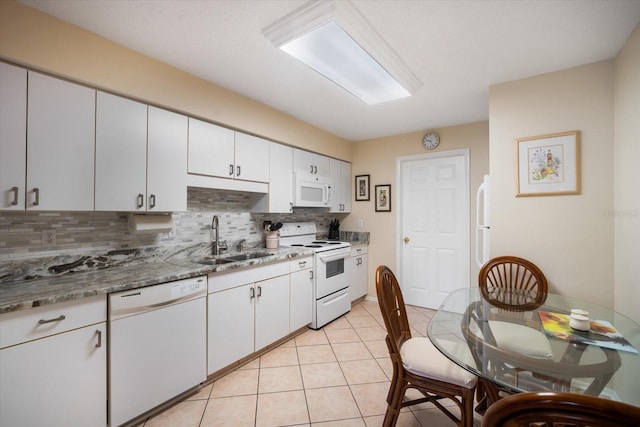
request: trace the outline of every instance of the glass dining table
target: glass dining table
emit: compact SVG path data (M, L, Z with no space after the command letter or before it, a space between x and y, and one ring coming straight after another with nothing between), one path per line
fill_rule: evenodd
M640 406L640 325L624 315L601 306L565 296L547 293L542 302L522 309L513 309L509 303L523 298L522 291L501 291L499 296L490 298L478 287L457 289L447 296L428 325L427 335L436 347L452 361L483 379L495 389L511 393L546 390L563 391L598 396ZM590 330L586 331L575 330L570 324L572 310L588 313Z

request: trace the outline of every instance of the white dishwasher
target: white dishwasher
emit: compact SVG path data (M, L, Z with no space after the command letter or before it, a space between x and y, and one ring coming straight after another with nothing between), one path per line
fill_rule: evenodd
M206 380L206 301L207 277L198 277L133 290L109 294L109 426L118 426L179 395Z

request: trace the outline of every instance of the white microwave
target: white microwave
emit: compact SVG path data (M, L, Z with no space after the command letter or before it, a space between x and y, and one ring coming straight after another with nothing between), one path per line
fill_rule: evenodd
M309 177L308 174L294 173L294 207L329 207L331 195L331 183L327 181L327 178L319 177Z

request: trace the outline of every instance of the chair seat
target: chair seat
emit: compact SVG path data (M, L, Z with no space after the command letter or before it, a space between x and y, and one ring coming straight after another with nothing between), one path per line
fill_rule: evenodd
M470 389L474 387L477 379L476 376L457 365L443 355L431 342L428 338L422 337L415 337L405 341L400 350L401 356L404 368L408 371L416 375L428 377L441 381L455 384Z
M501 348L532 357L549 359L554 357L549 341L546 335L540 331L530 327L501 321L489 321L489 325L498 346Z

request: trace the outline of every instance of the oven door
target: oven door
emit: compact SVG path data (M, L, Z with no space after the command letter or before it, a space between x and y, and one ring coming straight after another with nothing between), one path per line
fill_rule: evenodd
M316 293L315 298L319 299L338 291L349 287L351 278L350 263L346 261L350 255L350 247L344 248L325 251L316 253Z

